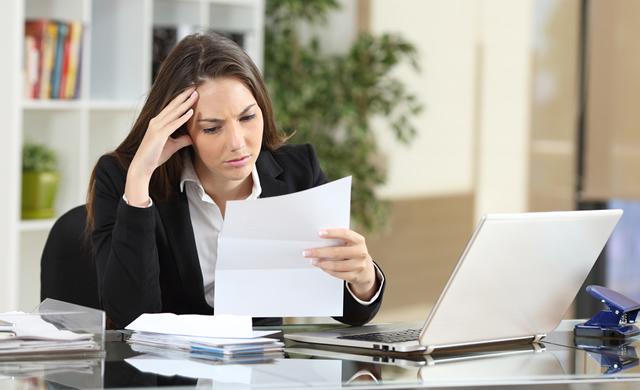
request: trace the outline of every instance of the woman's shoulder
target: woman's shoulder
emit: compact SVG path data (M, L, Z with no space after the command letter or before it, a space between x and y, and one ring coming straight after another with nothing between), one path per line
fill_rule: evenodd
M314 147L310 144L286 144L272 151L264 150L265 155L261 156L258 166L258 170L280 178L280 180L291 183L296 191L307 189L322 184L326 182L326 178L320 167L319 161L316 155Z
M117 156L111 153L108 153L101 156L98 160L95 167L95 174L97 179L100 179L102 177L108 177L119 180L125 178L126 174L126 169L122 163Z

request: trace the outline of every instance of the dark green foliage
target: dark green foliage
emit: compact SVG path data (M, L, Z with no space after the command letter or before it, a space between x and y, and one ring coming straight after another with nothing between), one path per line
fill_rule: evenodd
M57 160L55 152L45 146L40 144L26 143L23 148L22 170L32 172L53 172L57 171Z
M336 0L267 0L265 52L265 76L274 104L276 120L282 130L292 135L291 143L312 143L316 148L324 171L331 180L349 175L353 176L351 215L358 225L369 231L382 226L386 217L386 204L377 199L374 190L386 181L385 165L379 152L371 125L373 118L380 119L377 123L392 132L397 140L408 144L417 132L410 119L422 110L422 106L397 78L392 77L391 71L398 65L406 62L418 71L415 47L397 35L385 34L378 36L361 33L346 55L332 56L321 53L317 36L304 46L300 41L295 27L301 22L320 23L325 20L328 12L339 7Z

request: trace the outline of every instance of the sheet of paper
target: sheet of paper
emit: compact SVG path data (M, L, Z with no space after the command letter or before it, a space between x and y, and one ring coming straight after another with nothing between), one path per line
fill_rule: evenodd
M348 228L350 220L350 206L351 176L308 190L276 197L227 202L224 223L219 242L215 279L215 312L222 314L246 315L258 317L313 316L341 316L343 311L343 281L331 276L314 266L302 254L304 249L337 245L333 241L319 238L319 230L330 228Z
M223 315L197 315L193 314L185 315L178 315L171 313L147 313L140 316L126 327L125 329L133 331L185 336L225 338L250 338L263 337L267 335L277 333L277 331L252 331L252 318L247 316Z

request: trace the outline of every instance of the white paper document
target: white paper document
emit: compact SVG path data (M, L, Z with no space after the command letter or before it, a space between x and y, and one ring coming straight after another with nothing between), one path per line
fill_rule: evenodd
M311 316L341 316L343 312L343 281L331 276L313 265L302 254L304 249L337 245L335 241L319 238L319 230L331 228L348 228L350 221L350 206L351 176L307 190L276 197L227 202L224 223L219 240L215 279L215 314L231 314L258 317Z
M278 332L276 331L252 331L252 317L244 316L218 315L178 315L171 313L157 313L151 314L147 313L140 316L124 329L140 332L147 332L167 335L186 336L213 338L252 338L261 337Z

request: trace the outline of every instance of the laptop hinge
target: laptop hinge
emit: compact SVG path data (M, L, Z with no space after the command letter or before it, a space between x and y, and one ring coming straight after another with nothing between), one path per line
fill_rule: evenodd
M546 334L523 337L508 338L502 339L486 340L482 342L471 342L454 344L440 345L430 346L426 346L425 354L437 353L437 351L452 350L459 348L463 348L471 346L487 346L491 344L504 344L516 342L523 342L536 343L540 341Z
M545 336L546 338L546 334L538 334L540 335L535 335L533 341L533 342L537 343L541 341Z

